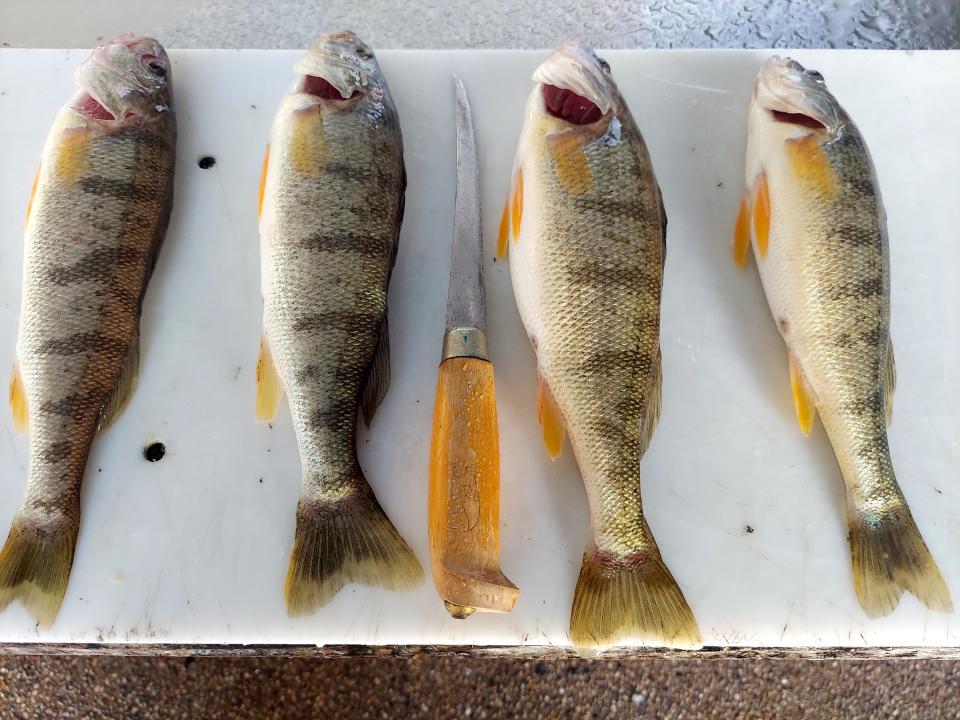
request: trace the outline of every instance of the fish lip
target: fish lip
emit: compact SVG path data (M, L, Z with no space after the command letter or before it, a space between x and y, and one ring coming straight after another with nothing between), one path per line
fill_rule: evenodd
M799 62L787 57L774 56L765 61L758 72L754 85L753 102L774 116L775 112L806 115L823 125L823 129L808 128L812 132L824 132L834 137L838 133L843 123L838 103L827 88L822 76L818 72L804 68Z
M154 38L125 33L106 44L96 47L74 72L74 80L81 90L70 106L79 114L86 116L79 108L85 95L91 97L113 116L113 120L95 118L96 122L121 123L129 119L158 115L169 111L170 60L163 46Z
M550 85L573 92L590 101L598 107L603 117L616 105L608 64L596 55L593 50L575 40L571 40L556 48L547 59L536 68L531 79L540 85Z
M311 48L293 67L298 74L323 78L335 88L345 100L350 98L357 92L364 94L371 94L376 92L382 87L380 81L380 70L375 54L356 34L349 30L320 34ZM297 92L302 91L304 79L301 79L297 87Z

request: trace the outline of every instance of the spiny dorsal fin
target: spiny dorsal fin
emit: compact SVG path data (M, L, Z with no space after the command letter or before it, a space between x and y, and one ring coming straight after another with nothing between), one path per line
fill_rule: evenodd
M386 394L390 384L391 376L388 321L385 315L380 327L378 340L362 392L360 404L365 424L369 428L376 411Z
M270 422L275 416L282 392L281 382L273 361L269 344L265 336L261 340L260 348L256 371L256 404L255 415L258 422Z
M139 332L132 342L122 368L120 376L109 398L101 411L98 429L103 430L109 427L122 413L129 401L138 383L139 367Z

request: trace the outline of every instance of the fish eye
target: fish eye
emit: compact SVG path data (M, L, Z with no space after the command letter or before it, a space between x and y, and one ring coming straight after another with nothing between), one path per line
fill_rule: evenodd
M359 58L363 60L369 60L373 57L371 52L366 48L361 46L356 49L356 53Z
M807 75L811 78L817 81L823 81L823 75L819 71L815 70L807 70Z
M160 60L156 58L151 58L153 59L146 60L144 64L149 71L156 76L162 78L166 76L166 68Z
M601 58L598 58L599 64L601 68L605 71L609 72L610 71L610 67L609 63L605 60Z

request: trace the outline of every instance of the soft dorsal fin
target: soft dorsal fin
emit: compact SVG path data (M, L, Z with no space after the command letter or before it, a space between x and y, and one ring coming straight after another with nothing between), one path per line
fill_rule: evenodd
M646 411L641 425L640 444L640 450L641 456L646 452L660 417L662 402L662 353L658 350L654 375L652 379L646 406Z
M385 316L380 326L377 345L370 365L361 397L360 405L366 427L370 427L373 418L389 387L391 378L389 335L388 321Z
M892 340L888 340L885 380L885 414L887 426L891 423L893 410L893 401L896 383L896 368Z

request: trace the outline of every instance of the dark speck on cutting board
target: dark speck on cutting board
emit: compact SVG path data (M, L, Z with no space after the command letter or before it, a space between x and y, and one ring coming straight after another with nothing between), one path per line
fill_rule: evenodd
M754 532L754 528L750 525L746 525L743 531L747 534L751 534Z

